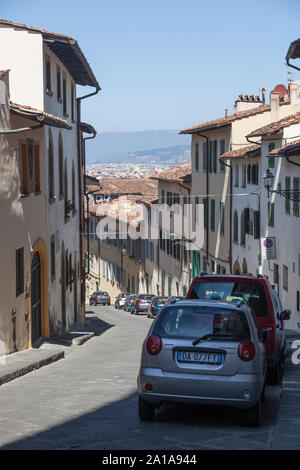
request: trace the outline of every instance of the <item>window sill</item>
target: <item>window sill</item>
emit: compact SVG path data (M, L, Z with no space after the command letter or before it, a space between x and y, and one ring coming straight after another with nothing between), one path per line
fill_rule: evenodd
M46 94L51 97L53 96L53 92L51 90L47 89L46 90Z
M56 199L55 195L54 197L49 198L49 204L51 204L55 203Z

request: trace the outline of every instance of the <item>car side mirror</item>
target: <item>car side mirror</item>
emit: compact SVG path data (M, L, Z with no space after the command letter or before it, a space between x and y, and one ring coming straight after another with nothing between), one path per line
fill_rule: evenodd
M285 310L279 314L279 320L289 320L291 316L291 310Z
M267 329L263 329L261 332L261 338L264 343L268 338L269 336L269 333Z

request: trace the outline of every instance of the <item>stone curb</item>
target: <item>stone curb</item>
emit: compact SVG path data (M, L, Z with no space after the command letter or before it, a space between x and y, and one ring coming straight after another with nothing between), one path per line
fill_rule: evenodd
M17 378L25 375L31 372L36 369L38 369L49 364L57 361L64 358L64 352L62 351L52 355L49 357L39 360L36 361L29 365L9 373L6 375L0 377L0 386Z

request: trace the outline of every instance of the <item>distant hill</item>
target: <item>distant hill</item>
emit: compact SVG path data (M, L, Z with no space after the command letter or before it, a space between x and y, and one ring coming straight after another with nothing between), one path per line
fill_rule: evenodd
M182 152L184 160L190 160L190 136L183 135L179 135L177 130L156 130L152 131L122 132L104 132L97 135L95 139L87 141L86 148L87 164L98 163L136 163L140 162L143 163L150 160L157 163L178 161Z

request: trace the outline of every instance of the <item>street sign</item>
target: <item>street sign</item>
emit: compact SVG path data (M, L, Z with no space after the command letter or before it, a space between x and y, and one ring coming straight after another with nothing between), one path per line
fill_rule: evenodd
M262 255L262 259L268 260L272 260L276 259L276 237L268 237L264 238L261 238Z

